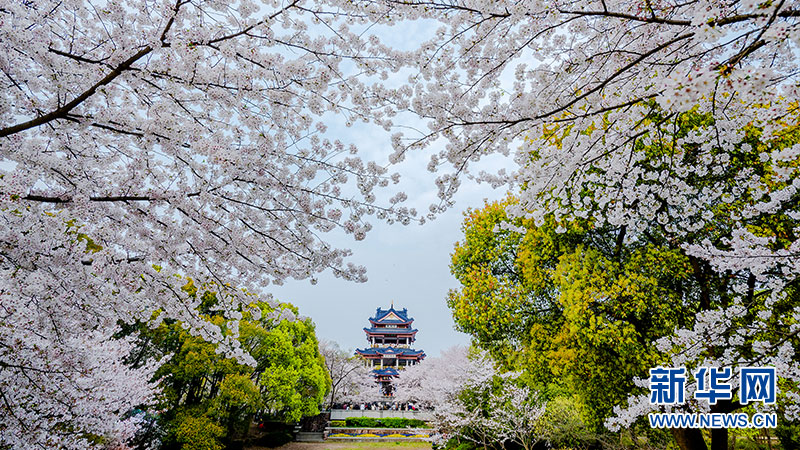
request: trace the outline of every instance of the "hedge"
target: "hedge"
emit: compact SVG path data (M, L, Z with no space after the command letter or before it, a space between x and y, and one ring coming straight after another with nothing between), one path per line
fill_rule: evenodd
M345 425L348 427L373 428L404 428L408 427L417 428L427 427L424 421L418 419L396 418L380 418L382 419L363 417L350 417L345 419Z

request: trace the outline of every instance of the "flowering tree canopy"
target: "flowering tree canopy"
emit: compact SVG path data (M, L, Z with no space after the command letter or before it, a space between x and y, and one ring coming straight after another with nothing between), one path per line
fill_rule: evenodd
M399 152L430 144L434 139L444 138L449 144L432 162L432 167L451 162L456 171L439 179L445 199L459 183L456 176L481 156L495 152L510 153L523 141L527 143L516 153L519 170L483 176L493 182L523 184L527 189L521 208L538 217L549 211L572 215L581 211L563 210L581 199L572 187L598 181L611 186L599 198L603 220L615 224L651 220L654 198L670 192L672 201L698 205L681 196L682 187L668 184L660 191L633 187L645 174L636 168L636 143L653 141L660 125L678 120L681 114L695 107L712 115L715 121L688 138L689 143L738 142L746 125L764 126L766 137L782 130L782 120L796 119L798 11L797 2L734 2L724 5L714 1L651 2L625 1L523 1L514 3L470 1L452 2L422 1L392 3L398 8L439 18L444 26L414 56L420 72L414 79L408 108L430 120L430 134L396 139ZM717 163L702 150L695 161L674 167L688 172Z
M545 411L545 405L538 393L527 386L518 386L511 382L501 383L500 390L491 394L489 403L488 427L497 431L500 442L511 442L520 446L525 450L531 450L536 443L542 439L537 429L538 423Z
M4 3L0 9L0 203L0 380L2 444L18 448L43 447L86 448L89 444L125 438L118 417L151 394L146 382L154 367L131 370L119 362L131 350L128 341L111 339L119 322L148 321L160 310L153 326L165 316L180 320L202 337L236 349L237 307L264 293L264 286L291 278L308 278L325 269L350 280L365 280L364 269L346 261L349 251L330 247L319 235L336 227L361 239L371 226L363 218L372 213L388 220L408 221L410 211L396 205L404 196L394 196L384 208L376 207L374 188L393 182L385 168L354 155L356 148L325 135L324 113L351 122L372 117L362 84L354 75L372 70L369 65L377 46L347 30L347 23L368 23L370 18L341 11L335 2L193 2L189 1L73 2L43 1ZM182 289L186 275L202 286L214 283L220 310L226 311L234 333L223 340L218 327L197 317L197 302ZM239 349L231 355L248 359Z
M340 348L335 341L324 340L319 342L319 350L324 359L326 368L331 379L331 386L328 396L328 409L332 409L335 403L346 401L359 402L373 400L380 395L378 384L370 369L366 366L361 358Z
M473 440L485 446L499 436L488 427L481 406L469 397L474 396L479 397L489 393L492 382L497 374L493 363L486 353L471 355L465 347L453 347L446 350L437 358L428 358L419 364L406 368L396 383L396 400L403 402L411 402L432 412L433 418L432 422L437 432L432 438L438 443L444 443L453 437Z
M223 340L218 327L196 318L194 301L181 288L187 275L200 284L216 283L220 306L234 323L225 343L235 349L237 308L247 294L262 294L266 284L311 277L326 268L342 278L364 280L363 269L345 262L349 252L326 245L319 233L339 227L360 240L370 228L365 216L408 222L415 212L398 205L405 197L401 192L377 207L375 189L396 180L380 165L357 156L358 148L325 136L327 118L340 117L348 124L365 120L391 130L399 113L411 113L428 121L429 133L394 136L392 161L402 160L407 151L445 141L429 167L454 166L437 179L445 207L463 176L482 155L509 152L519 145L517 171L477 174L493 183L525 186L514 213L535 219L585 217L626 230L629 240L655 222L679 240L711 223L707 206L746 196L724 240L681 241L682 248L717 271L753 274L730 281L741 292L770 289L794 279L799 270L795 234L761 233L746 220L782 212L796 218L798 146L767 146L758 153L766 171L758 174L743 168L723 184L691 185L686 179L725 169L730 148L743 148L748 126L770 143L797 122L797 2L629 1L521 1L513 4L475 0L238 2L138 0L129 3L38 0L0 6L0 169L0 301L0 394L4 399L3 444L84 447L97 436L124 436L115 417L150 393L146 376L114 362L131 349L126 340L111 340L119 321L150 320L155 312L180 320L205 338ZM393 49L368 33L372 24L391 26L424 18L441 21L442 28L416 50ZM667 135L672 148L642 163L643 149L665 137L663 131L682 120L690 110L709 117L685 136ZM405 67L413 73L407 84L389 86L387 78ZM784 351L775 363L791 357Z
M453 347L446 350L438 357L430 358L419 364L407 367L396 381L396 400L400 402L412 402L424 408L435 408L440 411L443 406L453 401L461 390L489 383L497 373L491 359L484 353L470 355L466 347Z
M791 386L797 384L798 315L796 289L798 270L798 202L800 146L797 141L798 111L798 2L640 2L622 1L490 3L492 2L418 2L445 24L437 36L415 55L422 71L414 80L411 109L430 120L428 134L396 138L399 153L443 139L447 145L432 160L432 169L451 164L453 170L439 177L442 199L448 200L467 170L492 183L519 187L519 202L506 208L512 216L524 217L540 227L550 220L563 233L574 221L587 220L591 226L614 231L620 245L656 243L676 250L688 260L697 291L685 294L697 301L696 320L659 342L659 349L671 355L665 365L774 365ZM492 174L471 169L485 154L509 154L515 149L516 169ZM637 399L609 426L627 425L651 409L645 399ZM796 408L787 404L787 414L796 415ZM508 222L505 228L525 232Z
M508 219L504 205L496 203L468 213L464 225L465 241L456 246L451 269L463 287L450 293L449 302L459 327L475 336L479 344L513 367L525 368L528 376L542 384L553 376L579 396L592 412L587 419L617 428L631 425L638 417L660 408L650 404L648 396L637 396L628 409L621 408L627 395L645 388L647 369L659 365L695 367L701 364L732 367L735 374L741 366L774 365L784 379L782 411L792 418L797 412L795 374L800 343L795 337L798 300L797 282L789 272L770 270L760 274L748 266L716 272L710 262L692 253L690 243L704 241L725 245L739 224L781 246L793 241L798 224L789 205L764 215L742 215L752 202L749 192L710 206L704 211L708 225L678 234L654 220L638 231L627 233L627 226L598 225L591 217L557 221L552 214L538 227L532 219ZM757 128L748 129L744 139L727 152L728 165L706 174L687 176L682 180L688 188L701 188L713 184L725 190L743 170L764 177L771 166L758 156L768 147L777 153L798 143L797 127L787 127L782 136L765 143ZM707 118L695 113L686 113L676 131L664 130L664 136L686 136ZM641 166L645 167L671 148L662 141L642 147ZM712 412L731 412L743 407L736 399L709 407ZM710 405L691 401L679 408L706 411ZM727 442L724 430L714 430L712 442ZM698 431L675 430L675 435L689 435ZM686 441L703 444L694 436ZM614 408L619 417L608 418ZM724 151L711 145L714 154ZM665 205L667 212L675 205Z
M529 450L540 438L536 425L545 410L544 403L537 392L526 386L516 385L518 373L500 374L492 360L486 352L475 352L471 354L465 347L454 347L442 352L440 357L427 359L419 364L405 369L397 382L397 399L401 401L412 401L430 410L437 433L434 437L435 441L442 443L452 438L472 440L486 448L493 443L511 441Z

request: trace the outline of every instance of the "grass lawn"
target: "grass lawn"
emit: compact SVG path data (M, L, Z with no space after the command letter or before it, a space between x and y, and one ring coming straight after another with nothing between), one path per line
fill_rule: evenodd
M411 450L415 449L424 450L431 450L431 444L427 442L329 442L316 443L300 442L292 442L277 448L280 450L390 450L394 449L401 450ZM245 450L266 450L266 447L249 447Z

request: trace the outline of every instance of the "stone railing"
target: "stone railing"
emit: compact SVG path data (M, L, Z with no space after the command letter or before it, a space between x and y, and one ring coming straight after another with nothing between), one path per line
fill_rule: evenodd
M374 410L364 409L366 410L354 409L345 410L343 409L333 409L331 412L330 420L344 420L349 417L389 418L400 418L417 419L425 421L431 420L432 416L429 411L399 410Z

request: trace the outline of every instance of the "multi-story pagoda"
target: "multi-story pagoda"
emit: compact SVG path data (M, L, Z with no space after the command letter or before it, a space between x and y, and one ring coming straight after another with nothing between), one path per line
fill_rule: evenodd
M356 350L356 354L360 355L373 370L378 382L382 385L384 394L391 394L391 380L399 375L399 369L419 363L426 356L424 351L411 348L418 330L412 328L413 318L408 317L407 309L395 310L392 304L388 310L377 308L375 316L369 318L370 328L364 328L369 346L368 348Z

